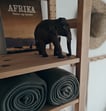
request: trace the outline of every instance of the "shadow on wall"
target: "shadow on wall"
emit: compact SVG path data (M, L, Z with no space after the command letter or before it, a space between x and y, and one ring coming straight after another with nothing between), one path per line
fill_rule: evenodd
M105 105L104 111L106 111L106 107Z

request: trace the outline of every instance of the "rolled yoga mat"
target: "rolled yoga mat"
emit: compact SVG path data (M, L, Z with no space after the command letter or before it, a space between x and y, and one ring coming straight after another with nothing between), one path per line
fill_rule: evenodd
M40 111L43 107L45 105L46 99L47 90L46 83L39 77L34 73L30 74L14 77L3 79L0 80L0 111Z
M76 77L71 73L63 69L55 68L51 68L53 69L49 69L41 71L36 72L39 76L47 82L48 91L47 98L47 103L53 105L59 105L69 102L73 100L78 96L79 92L79 83Z

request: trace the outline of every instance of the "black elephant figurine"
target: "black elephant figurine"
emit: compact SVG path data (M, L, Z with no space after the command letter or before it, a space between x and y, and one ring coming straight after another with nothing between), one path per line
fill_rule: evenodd
M67 24L67 20L64 18L57 18L59 19L51 20L44 20L39 23L36 28L34 32L35 42L37 49L40 52L38 53L44 57L47 57L48 55L46 51L46 44L53 43L54 47L54 56L57 56L58 58L62 58L65 56L62 53L62 51L60 43L60 36L65 36L67 40L67 44L68 52L67 56L71 56L71 38L72 40L70 28L68 22Z

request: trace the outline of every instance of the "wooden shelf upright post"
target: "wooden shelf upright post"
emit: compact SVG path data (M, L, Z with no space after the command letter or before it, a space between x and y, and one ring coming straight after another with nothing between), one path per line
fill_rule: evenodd
M51 19L56 19L56 0L48 0L48 18ZM52 49L53 47L52 43L51 45L50 43L49 48Z
M89 48L90 30L90 26L91 12L92 0L78 0L78 9L77 24L77 57L81 58L80 59L80 63L77 64L76 69L77 76L80 82L80 89L79 100L79 104L78 104L74 107L77 107L74 109L78 109L75 111L86 111L87 94L88 76L89 60L88 56Z
M48 18L53 19L57 18L56 17L56 0L48 0Z

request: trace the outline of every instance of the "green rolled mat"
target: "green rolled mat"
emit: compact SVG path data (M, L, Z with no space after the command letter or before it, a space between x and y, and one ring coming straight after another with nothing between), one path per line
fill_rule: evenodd
M69 72L63 69L55 68L51 68L53 69L49 69L41 71L36 72L36 74L38 74L41 78L45 80L46 83L47 81L47 91L48 89L47 98L47 103L53 105L61 105L63 104L71 101L78 97L79 91L79 83L76 77L76 76Z
M34 73L29 74L20 76L14 77L3 79L0 80L0 111L40 111L43 107L45 105L47 92L47 87L45 82L39 77Z

